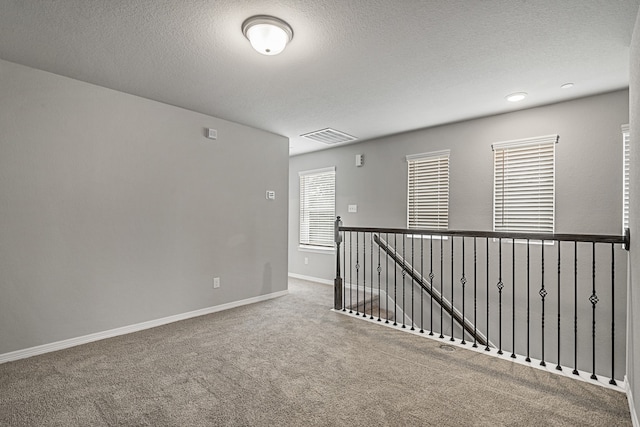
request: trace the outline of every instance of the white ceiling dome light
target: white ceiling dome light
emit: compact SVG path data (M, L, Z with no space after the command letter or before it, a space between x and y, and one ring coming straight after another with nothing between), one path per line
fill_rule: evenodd
M284 21L275 17L264 15L256 15L245 20L242 25L242 31L245 36L250 42L253 48L260 53L266 55L276 55L283 51L286 46L293 38L293 29Z

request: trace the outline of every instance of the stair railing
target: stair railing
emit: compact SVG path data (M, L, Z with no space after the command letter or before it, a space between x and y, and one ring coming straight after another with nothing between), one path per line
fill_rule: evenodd
M335 223L336 261L336 277L334 281L334 309L367 317L366 303L378 297L378 321L434 335L474 347L483 346L486 351L509 352L511 358L523 357L528 363L535 359L542 367L552 362L557 370L569 369L574 375L586 374L590 379L599 380L597 375L608 376L612 385L624 375L625 324L626 308L626 276L616 273L616 265L626 265L630 238L628 229L624 235L518 233L475 231L427 230L369 227L344 227L339 216ZM369 318L374 320L374 311L370 306ZM385 316L380 315L383 304Z

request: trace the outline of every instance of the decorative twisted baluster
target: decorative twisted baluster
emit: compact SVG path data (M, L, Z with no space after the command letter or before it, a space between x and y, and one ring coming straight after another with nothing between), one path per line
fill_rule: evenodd
M597 378L596 373L596 352L595 348L596 328L595 312L596 308L596 304L598 303L599 299L596 294L596 272L595 243L592 243L592 293L589 298L589 300L592 305L592 374L589 378L596 380Z
M544 277L544 240L542 240L541 249L541 288L539 294L541 297L541 308L542 306L541 315L541 343L542 353L540 365L543 366L547 366L544 359L545 341L544 331L545 323L545 299L547 292L545 288Z
M462 237L462 276L460 280L462 289L462 315L463 319L466 319L465 314L465 286L467 281L465 275L465 239L466 238ZM463 326L462 331L462 339L461 344L466 344L465 339L465 330Z
M356 315L359 315L359 309L358 311L359 305L359 272L360 268L359 259L359 232L356 232L356 263L355 267L356 271Z

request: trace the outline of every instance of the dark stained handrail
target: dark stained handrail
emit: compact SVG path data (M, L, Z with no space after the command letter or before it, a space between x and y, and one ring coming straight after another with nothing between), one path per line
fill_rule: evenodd
M405 260L398 254L398 252L376 234L374 234L373 239L393 260L401 268L426 292L433 297L433 300L443 307L446 312L468 333L477 340L477 342L483 345L488 345L486 338L473 327L475 326L467 320L456 310L455 310L450 302L437 292L432 293L430 287L424 283L428 283L423 277L418 275L416 270Z
M365 227L340 226L338 231L352 231L357 232L422 235L431 236L450 236L473 237L514 240L547 241L559 241L620 244L624 245L625 249L629 251L630 236L629 229L625 229L625 235L585 234L564 234L542 233L527 233L505 232L481 231L451 230L439 230L417 229L395 228Z

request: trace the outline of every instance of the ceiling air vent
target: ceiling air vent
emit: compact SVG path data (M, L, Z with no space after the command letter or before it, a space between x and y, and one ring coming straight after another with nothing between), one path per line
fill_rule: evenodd
M300 136L308 139L326 144L331 145L339 143L349 142L357 140L358 138L350 135L330 128L320 130L311 132L302 135Z

